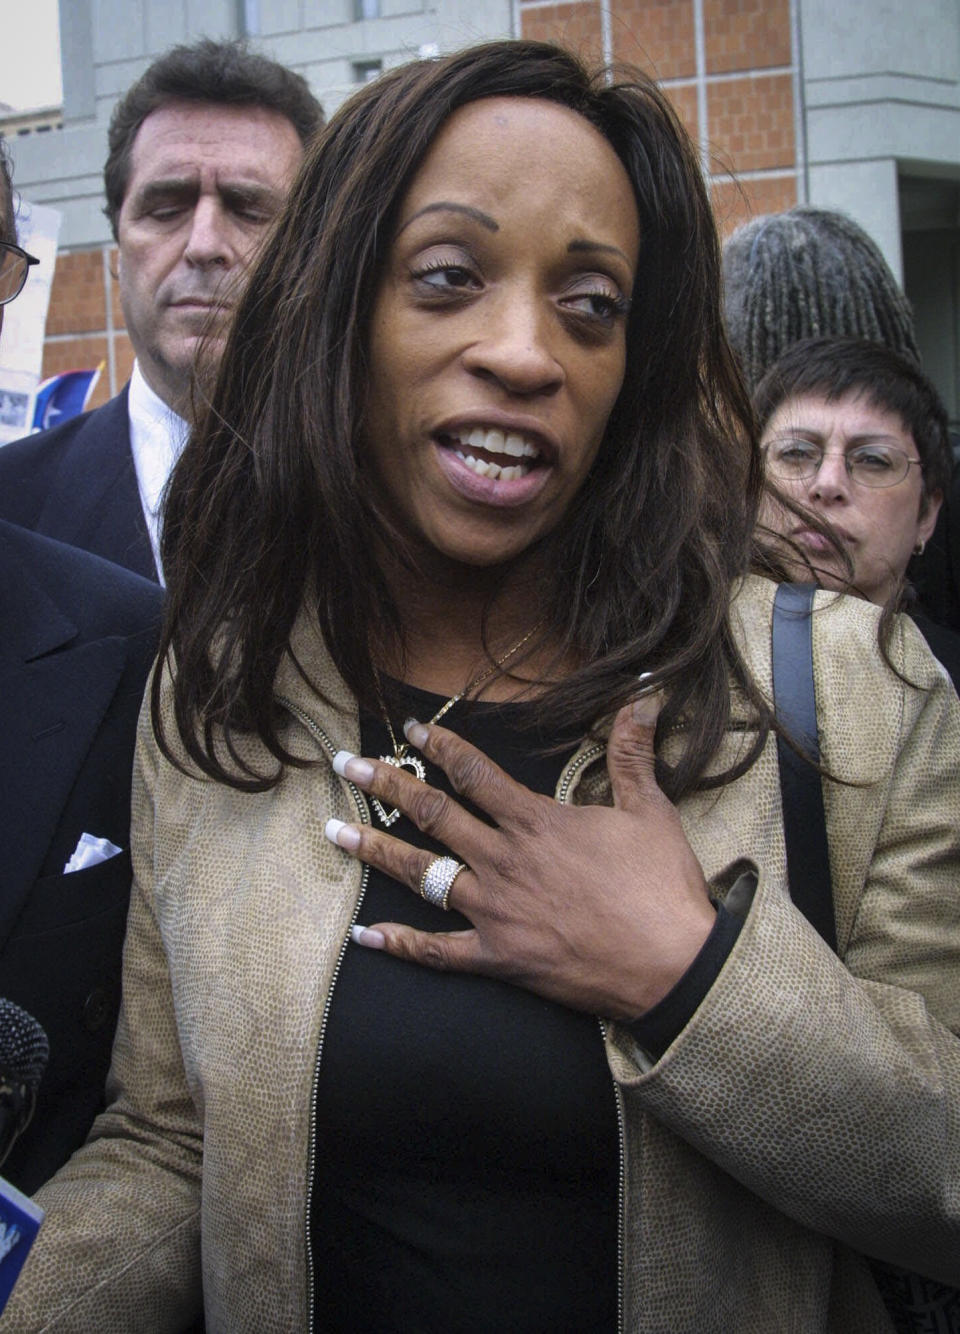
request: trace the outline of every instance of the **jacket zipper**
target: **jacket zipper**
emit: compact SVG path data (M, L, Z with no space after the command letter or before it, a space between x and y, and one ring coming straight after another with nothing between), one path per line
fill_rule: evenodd
M625 1118L622 1092L616 1081L612 1080L614 1091L618 1129L618 1215L617 1238L617 1326L618 1334L623 1334L624 1326L624 1261L625 1239L625 1177L626 1163L625 1140ZM603 1020L597 1019L604 1043L606 1042L607 1028Z
M617 1234L617 1326L618 1334L624 1334L624 1285L625 1215L626 1210L625 1191L626 1149L625 1119L622 1090L611 1076L615 1100L618 1132L618 1195ZM556 790L556 799L562 804L568 804L569 794L574 778L587 765L604 753L605 746L597 744L584 751L572 761L561 777ZM598 1019L602 1040L606 1044L607 1028L602 1019Z
M305 1224L308 1330L311 1334L314 1328L315 1310L314 1284L315 1278L312 1250L311 1227L313 1188L315 1171L317 1099L321 1058L333 995L351 935L349 929L341 945L323 1008L311 1086L305 1218ZM316 721L286 697L278 696L277 701L291 713L320 743L331 759L336 753L336 748ZM358 811L361 823L371 824L369 808L360 790L347 779L347 785ZM360 889L350 926L356 925L367 887L370 866L363 864Z
M579 771L601 755L605 753L605 746L598 743L584 751L572 761L562 776L556 790L556 798L560 804L567 804L570 788L574 779Z

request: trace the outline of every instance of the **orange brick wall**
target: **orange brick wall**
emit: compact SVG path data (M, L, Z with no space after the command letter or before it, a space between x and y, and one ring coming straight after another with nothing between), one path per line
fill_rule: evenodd
M601 22L601 10L594 0L580 0L576 3L542 5L527 11L524 20L524 36L531 40L558 41L588 60L596 61L602 53Z
M685 127L701 148L720 229L725 234L757 212L779 211L799 201L790 0L702 0L704 66L698 83L695 0L609 0L610 59L634 64L662 82ZM601 0L580 0L577 4L546 5L537 0L520 0L521 36L559 41L592 58L599 50L602 30ZM699 123L700 91L705 95L706 124Z
M712 152L722 161L729 162L734 173L768 168L792 168L795 163L795 147L792 76L784 74L721 81L708 86L708 119Z
M693 5L690 0L620 0L612 6L611 20L613 59L639 65L660 80L693 77L696 71Z
M113 246L58 254L48 314L42 371L43 378L70 369L90 368L104 362L104 369L90 402L91 406L99 406L124 384L130 373L133 357L119 301L116 280L116 251ZM113 355L113 388L111 384L111 348Z
M724 235L753 214L783 210L797 202L797 151L789 0L702 0L702 45L705 67L697 78L695 0L609 0L609 55L614 61L634 63L661 81L689 133L701 147L718 224ZM118 299L114 248L60 253L51 296L43 369L44 377L61 370L107 362L92 402L99 405L126 382L133 360ZM601 0L570 0L558 3L520 0L521 36L562 42L592 63L604 59ZM699 91L705 92L706 125L699 124Z
M699 135L698 106L697 90L695 86L688 84L674 84L669 86L665 90L689 135L696 141Z
M790 65L791 54L789 0L704 0L704 19L707 74Z
M794 177L784 176L743 180L719 180L712 183L711 192L714 213L721 233L727 235L742 223L755 216L783 211L797 203L796 183Z

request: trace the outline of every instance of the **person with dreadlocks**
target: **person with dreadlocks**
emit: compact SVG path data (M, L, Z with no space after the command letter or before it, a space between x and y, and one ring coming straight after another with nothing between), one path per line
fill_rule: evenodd
M724 308L728 335L751 393L775 363L797 342L823 337L863 339L882 344L920 370L922 366L911 306L874 241L854 220L842 213L802 204L781 213L753 218L732 233L723 246ZM960 477L955 468L933 536L910 562L908 574L924 612L936 623L960 630Z
M882 343L919 367L921 361L911 308L875 242L855 221L841 213L805 205L777 214L754 218L736 230L724 244L725 323L751 393L773 363L794 343L821 336L860 338Z

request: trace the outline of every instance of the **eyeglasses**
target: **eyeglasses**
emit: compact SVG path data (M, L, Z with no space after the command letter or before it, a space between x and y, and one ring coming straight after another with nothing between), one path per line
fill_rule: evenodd
M21 292L25 284L29 267L38 264L39 260L15 244L0 241L0 305L4 305L15 299Z
M922 467L922 461L913 458L897 447L880 443L859 445L847 451L825 451L821 446L805 440L785 438L764 446L767 473L781 481L796 482L807 481L816 476L825 457L842 457L851 480L859 485L872 488L885 488L895 486L906 478L911 466Z

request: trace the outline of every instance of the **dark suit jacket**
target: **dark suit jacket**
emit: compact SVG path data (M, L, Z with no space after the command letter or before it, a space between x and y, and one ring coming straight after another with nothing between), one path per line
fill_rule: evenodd
M0 994L22 1006L44 1026L50 1041L51 1059L40 1086L35 1118L4 1164L3 1175L31 1193L81 1144L101 1103L119 1002L121 953L130 886L129 823L132 758L139 705L156 646L162 595L158 586L86 553L0 521ZM123 854L66 876L62 870L84 832L109 839Z
M158 579L142 509L130 443L127 387L102 407L50 429L0 448L0 518L111 560L149 579Z

